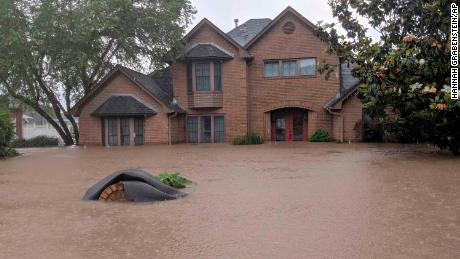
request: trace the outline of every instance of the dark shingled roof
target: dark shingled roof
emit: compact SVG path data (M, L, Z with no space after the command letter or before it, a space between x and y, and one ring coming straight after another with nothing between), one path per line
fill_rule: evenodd
M202 58L209 59L230 59L233 57L232 56L212 44L196 44L198 45L192 47L192 48L188 49L183 57L183 59L204 59Z
M86 103L93 95L99 91L110 78L118 72L122 73L157 100L164 105L171 111L179 113L185 113L185 111L177 102L174 97L173 92L171 74L170 69L168 68L156 71L148 75L138 72L120 65L116 65L96 86L94 86L91 92L77 102L71 110L70 112L78 117L81 110L80 107Z
M341 63L340 70L341 76L340 74L341 80L341 91L338 93L327 102L324 106L325 109L329 109L331 108L338 103L346 98L356 90L359 82L359 79L353 76L351 72L352 70L356 65L355 63L351 63L346 61L347 62Z
M349 62L346 62L342 63L340 68L341 70L341 76L342 90L345 90L350 88L354 86L359 83L359 79L353 76L351 70L357 65L354 63Z
M172 93L172 81L168 82L167 76L162 77L163 81L159 83L155 80L155 76L151 75L156 73L154 72L148 76L144 74L125 67L120 68L131 77L135 81L141 85L147 90L161 102L173 111L183 113L184 111L177 103L174 99ZM170 87L170 89L166 90L167 87Z
M153 78L156 83L160 86L162 90L171 96L173 96L172 76L170 67L168 67L163 69L155 71L149 74L149 76Z
M139 101L135 98L131 96L111 96L90 115L101 117L108 116L150 116L156 114L157 112L151 108L148 107Z
M262 18L264 19L251 19L242 24L228 32L227 35L237 42L239 45L244 46L251 40L271 22L271 19L267 18Z

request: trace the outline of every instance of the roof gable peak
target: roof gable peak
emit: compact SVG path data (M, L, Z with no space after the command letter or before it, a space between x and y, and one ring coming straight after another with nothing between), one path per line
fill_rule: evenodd
M279 21L289 13L293 15L303 22L307 27L309 27L314 30L316 29L316 26L310 21L290 6L288 6L277 16L254 37L246 44L244 46L245 49L247 49L257 41L263 35Z
M202 26L207 25L217 32L218 34L227 40L231 43L238 48L241 48L241 46L231 38L227 35L219 28L206 18L203 18L195 27L184 36L184 39L188 41Z
M151 76L136 71L123 66L118 63L111 71L92 88L92 90L76 103L70 111L70 113L77 115L80 113L79 108L83 105L95 95L103 88L106 86L108 81L120 72L123 75L129 80L139 87L146 90L147 95L148 94L162 106L171 111L175 111L177 105L172 104L173 97L164 91Z

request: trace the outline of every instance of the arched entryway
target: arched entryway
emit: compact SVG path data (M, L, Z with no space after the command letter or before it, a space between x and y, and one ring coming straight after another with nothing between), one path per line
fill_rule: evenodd
M269 111L270 119L270 127L271 137L270 135L272 141L306 141L308 138L308 110L301 108L291 107L287 107Z

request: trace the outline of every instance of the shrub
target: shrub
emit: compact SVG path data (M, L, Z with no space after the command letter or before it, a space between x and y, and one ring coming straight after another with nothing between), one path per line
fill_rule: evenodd
M328 142L330 139L328 131L322 128L319 128L310 136L309 141L314 142Z
M259 135L255 133L247 133L246 135L235 138L232 143L234 144L232 145L248 145L263 144L264 142L263 138Z
M39 136L29 139L18 139L14 140L11 144L11 146L15 148L36 147L43 147L58 146L59 142L58 138L45 136Z
M10 143L14 136L14 126L7 111L3 109L0 109L0 158L13 156L18 155L16 151L10 147Z
M187 184L188 185L192 183L191 181L185 178L180 175L180 172L171 173L165 172L158 174L158 179L163 183L175 188L185 188Z

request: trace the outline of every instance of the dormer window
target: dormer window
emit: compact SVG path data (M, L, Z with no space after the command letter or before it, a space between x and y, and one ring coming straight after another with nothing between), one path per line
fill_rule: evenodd
M187 63L187 90L188 94L192 94L195 92L218 91L222 91L222 61L200 61L194 62Z
M200 43L190 47L183 56L181 60L187 63L187 91L189 95L200 92L200 96L203 96L204 92L211 92L208 94L215 94L213 93L222 91L223 85L222 75L223 73L223 65L225 61L233 59L233 55L221 47L213 43Z

